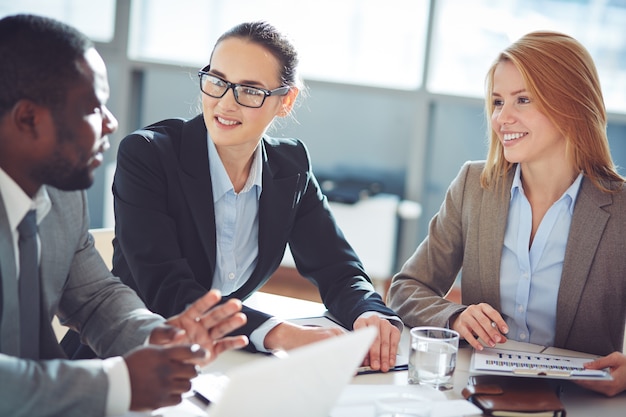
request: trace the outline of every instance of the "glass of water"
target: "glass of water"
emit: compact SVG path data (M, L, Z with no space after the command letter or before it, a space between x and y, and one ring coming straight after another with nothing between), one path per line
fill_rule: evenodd
M439 390L450 390L453 386L453 375L455 370L459 339L459 334L455 331L449 329L436 327L415 327L410 330L410 339L408 383L426 385L433 387Z

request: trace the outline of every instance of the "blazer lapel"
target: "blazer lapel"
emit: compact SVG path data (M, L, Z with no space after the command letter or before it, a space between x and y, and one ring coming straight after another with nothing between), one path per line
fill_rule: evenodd
M5 205L0 194L0 280L2 295L1 293L0 338L0 352L14 356L20 356L19 337L19 312L16 261L12 237L12 232L9 226Z
M557 304L557 316L555 340L555 346L564 345L573 323L582 293L585 286L594 256L610 214L601 208L612 203L612 196L597 189L587 178L583 178L573 214L564 261Z
M510 197L510 190L514 175L515 169L511 169L502 187L504 187L504 192L501 192L499 188L494 191L483 193L483 202L481 206L480 219L479 227L485 231L479 234L485 237L479 241L479 250L478 254L484 253L493 254L490 256L480 256L481 262L484 264L480 266L480 275L481 289L485 300L491 303L496 310L501 311L500 287L500 275L501 257L508 216Z
M183 125L181 136L180 164L181 168L181 187L186 197L190 202L189 206L194 220L198 226L199 235L211 267L210 277L215 269L216 245L216 231L214 207L212 188L208 162L207 133L202 116L198 116Z
M292 212L295 208L301 196L306 179L303 173L277 179L280 168L268 160L264 141L262 140L263 169L262 192L259 203L259 229L258 260L257 265L250 278L234 295L239 297L245 298L264 283L264 279L267 271L275 267L274 263L280 264L282 257L276 258L276 253L283 254L286 240L286 227L290 227L292 223L285 220L292 218Z

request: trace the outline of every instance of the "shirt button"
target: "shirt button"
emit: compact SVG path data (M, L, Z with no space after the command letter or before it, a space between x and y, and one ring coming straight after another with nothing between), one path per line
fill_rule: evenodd
M524 279L528 279L529 278L529 274L525 272L525 274L524 272L522 276Z
M519 337L521 341L522 340L525 340L526 338L526 334L524 333L520 333Z
M518 309L517 309L520 313L524 312L524 306L520 305L518 305Z
M228 278L232 280L233 279L235 278L235 274L232 272L228 274Z

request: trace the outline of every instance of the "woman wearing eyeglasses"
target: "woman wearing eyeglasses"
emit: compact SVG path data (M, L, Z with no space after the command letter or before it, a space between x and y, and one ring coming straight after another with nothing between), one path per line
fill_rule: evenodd
M218 39L208 65L199 72L203 114L190 120L172 119L153 124L126 137L120 145L113 188L115 207L114 273L137 291L151 309L162 314L178 312L211 288L219 289L225 297L245 299L262 286L279 266L288 242L300 273L318 286L322 300L331 313L348 328L375 326L379 331L378 342L373 345L365 362L375 369L387 370L394 365L401 324L395 313L386 307L367 276L359 259L337 226L313 173L306 148L300 140L271 138L265 134L275 118L289 115L299 92L297 74L297 53L287 39L266 22L254 22L237 25ZM338 330L296 326L263 313L243 308L249 320L242 333L250 337L252 346L260 351L287 350L339 334Z

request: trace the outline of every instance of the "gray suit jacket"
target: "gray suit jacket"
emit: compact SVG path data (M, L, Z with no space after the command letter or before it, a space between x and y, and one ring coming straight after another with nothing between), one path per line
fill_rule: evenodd
M92 237L88 232L88 218L85 192L64 192L48 187L52 208L39 227L41 246L40 272L41 276L41 316L40 343L41 361L19 359L19 326L13 313L17 305L16 280L15 255L4 202L0 197L0 276L2 292L0 299L1 324L0 343L0 416L104 416L108 382L101 360L71 361L64 359L50 323L56 313L63 323L81 332L82 339L103 357L120 355L143 343L156 325L163 322L162 318L147 311L144 305L132 290L112 276L94 247Z
M485 302L500 311L500 263L509 206L510 190L514 172L505 181L503 193L481 189L479 178L485 162L468 162L462 168L450 187L438 214L431 220L428 235L394 278L389 293L389 305L398 312L408 326L428 325L445 326L452 315L463 310L467 305ZM622 349L626 311L626 190L611 194L601 192L587 178L583 179L575 206L567 245L557 303L555 346L603 355ZM463 306L442 298L451 288L462 267L461 289Z

